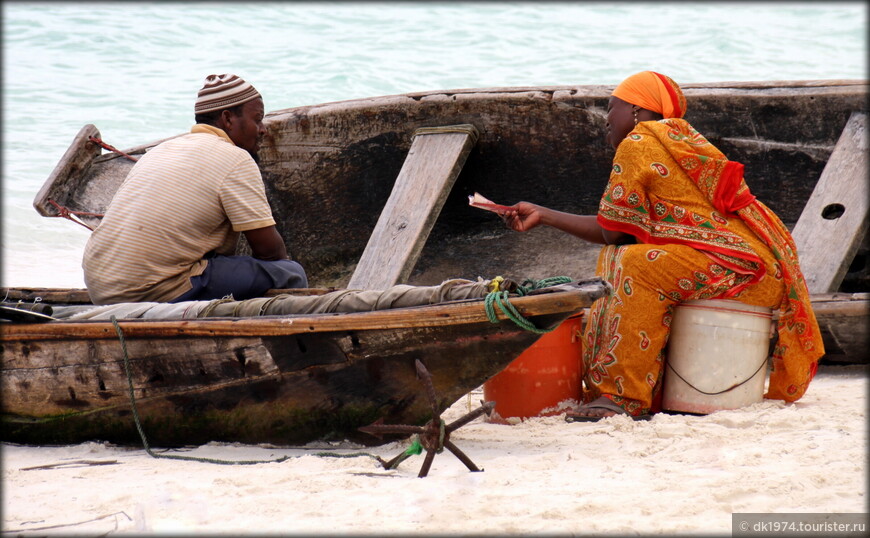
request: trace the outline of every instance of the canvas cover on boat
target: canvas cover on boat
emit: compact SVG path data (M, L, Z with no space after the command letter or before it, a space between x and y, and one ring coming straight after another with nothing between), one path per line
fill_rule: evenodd
M461 279L452 279L435 286L396 285L384 290L339 290L320 295L303 296L291 295L280 295L236 301L231 298L207 301L191 301L175 303L144 302L97 306L83 305L54 307L53 315L54 319L73 320L107 320L114 316L118 319L133 318L171 320L211 317L247 317L281 315L360 312L434 304L451 301L483 298L490 290L490 280L473 281Z

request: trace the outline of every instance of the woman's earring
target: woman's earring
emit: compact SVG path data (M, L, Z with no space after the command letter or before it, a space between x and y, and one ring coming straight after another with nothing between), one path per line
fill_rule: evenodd
M636 126L638 123L638 110L636 109L633 110L634 122Z

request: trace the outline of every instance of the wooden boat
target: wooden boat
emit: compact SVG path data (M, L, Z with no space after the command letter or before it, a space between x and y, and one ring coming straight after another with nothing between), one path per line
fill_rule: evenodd
M573 213L595 214L611 168L612 150L604 142L606 106L612 86L562 86L476 89L424 92L298 107L268 113L264 121L268 132L259 152L261 168L276 219L291 256L305 267L312 286L345 288L363 252L405 160L417 128L461 124L473 124L480 133L445 202L407 283L430 286L449 278L472 278L507 274L538 279L560 274L579 279L593 274L599 247L546 228L522 235L508 230L495 215L468 206L467 196L477 192L505 205L525 200ZM772 208L790 228L797 221L852 111L867 110L867 81L825 81L708 83L682 85L689 103L686 118L732 159L745 164L748 183L756 196ZM118 153L106 152L88 138L101 136L93 125L84 127L34 200L35 209L44 216L59 216L58 206L85 213L103 213L133 162ZM839 292L870 292L866 244ZM135 158L160 141L122 150ZM83 221L95 224L98 218L81 215Z
M475 125L479 135L440 212L407 282L416 285L434 285L448 278L505 275L538 279L559 274L581 279L593 274L599 248L546 227L523 234L511 232L495 215L468 206L467 197L477 191L503 204L526 200L573 213L595 213L610 170L612 151L603 141L607 102L612 86L557 86L469 89L424 92L312 105L270 112L264 120L268 133L260 148L260 163L273 211L292 258L303 264L313 286L346 287L409 152L414 133L421 128L459 124ZM755 195L773 209L793 229L853 111L867 111L867 80L822 80L812 81L726 82L682 85L689 103L686 118L731 158L745 164L747 180ZM101 137L95 125L84 127L34 200L34 207L43 216L59 216L63 210L78 211L80 220L95 226L111 199L133 162L118 152L105 152L92 139ZM825 312L850 312L822 315L828 361L868 361L867 294L870 290L870 250L866 236L836 293L817 297L815 303L825 303ZM160 140L122 151L135 159Z
M476 191L507 205L523 199L573 213L594 213L609 174L612 152L603 141L609 85L439 90L271 111L264 119L268 132L260 150L260 165L277 222L292 257L304 265L313 286L340 288L346 286L397 180L417 129L463 124L474 126L478 136L441 209L407 283L431 286L447 279L504 276L539 279L562 274L579 280L593 274L598 248L547 228L520 235L508 230L495 215L468 206L467 197ZM155 409L147 426L156 442L196 442L221 436L231 440L293 442L347 432L379 415L389 422L413 422L423 415L414 379L413 355L431 351L427 368L434 371L444 402L451 402L498 371L535 339L519 330L485 326L480 304L443 306L450 309L473 308L480 326L445 329L440 307L421 307L417 318L409 312L347 317L366 320L362 326L339 323L340 317L292 320L226 320L197 325L130 321L121 324L132 343L136 374L140 399ZM852 113L868 109L866 80L684 84L690 122L733 159L745 164L751 190L793 227ZM119 346L112 325L104 323L4 325L4 377L11 361L40 359L48 377L68 376L45 401L71 406L111 399L113 407L98 426L118 440L134 440L121 388L106 382L120 383ZM136 158L161 141L105 153L98 129L90 124L81 130L33 202L38 212L47 217L66 216L94 226ZM813 296L830 361L867 362L870 292L866 239L837 293ZM4 439L50 442L95 435L85 413L50 422L18 420L14 429L4 428ZM302 350L323 363L292 375L318 396L289 409L306 409L296 417L268 406L276 398L303 398L300 392L282 388L288 364L305 363ZM39 386L28 379L4 380L4 406ZM542 322L551 323L583 308L580 301L555 311L526 309L527 316L553 316ZM184 394L198 376L222 381ZM344 357L357 360L344 371L330 361ZM18 410L14 415L42 417L47 413ZM175 359L179 342L193 351ZM189 429L182 437L169 432L182 426ZM66 406L53 411L59 418L70 411ZM224 368L237 378L220 378ZM154 383L169 387L157 395ZM168 372L183 373L177 382Z
M432 413L424 386L416 376L415 360L420 359L430 373L441 411L500 371L540 336L519 326L497 309L498 323L489 321L482 298L431 305L362 312L282 316L205 318L180 320L118 319L123 341L111 320L43 321L36 313L2 325L2 441L32 444L64 444L96 439L125 444L141 442L133 419L124 357L127 353L138 414L150 443L161 446L199 444L214 440L289 445L320 439L351 439L366 443L383 442L356 430L381 418L388 424L424 424ZM598 279L549 288L509 300L522 316L541 329L551 328L607 293L608 286ZM48 304L65 294L60 290L4 289L6 299ZM68 302L81 302L73 294Z

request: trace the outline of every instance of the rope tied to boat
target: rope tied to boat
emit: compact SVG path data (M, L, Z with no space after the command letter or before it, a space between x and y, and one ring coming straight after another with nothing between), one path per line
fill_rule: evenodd
M227 465L249 465L267 463L280 463L299 456L283 456L277 459L265 460L224 460L212 458L155 453L150 447L141 424L135 398L128 352L123 332L116 318L113 314L110 319L118 335L122 347L124 367L127 378L130 402L135 425L142 441L143 447L148 455L157 459L168 459ZM381 462L380 458L373 454L362 452L343 454L328 452L318 452L311 454L318 457L350 458L355 457L368 457Z
M103 218L105 214L72 210L62 205L51 199L46 200L55 207L59 214L53 216L65 218L84 227L93 232L95 229L76 217L85 216ZM129 159L135 163L138 159L106 143L98 137L93 136L89 136L88 140L99 145L105 149Z
M91 231L94 231L94 228L75 217L82 216L90 216L102 218L105 215L96 213L71 210L68 208L59 204L52 199L46 200L57 209L58 213L57 217L63 217L85 227Z
M112 152L122 156L134 162L138 162L138 159L106 143L98 137L93 136L89 136L88 140L95 143L108 150Z
M497 277L492 280L491 286L493 290L486 295L484 303L486 313L490 322L494 324L500 322L494 307L497 306L506 317L525 330L538 334L544 334L553 331L556 327L548 329L540 329L523 316L510 302L509 297L510 291L501 289L501 285L505 280L501 277ZM558 276L537 280L527 279L513 291L520 296L525 296L535 290L555 285L563 284L573 281L569 276Z

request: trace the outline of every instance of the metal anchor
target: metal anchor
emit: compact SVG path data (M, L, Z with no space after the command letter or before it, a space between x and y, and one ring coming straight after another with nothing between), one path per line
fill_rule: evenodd
M437 400L430 373L418 358L415 363L418 376L423 380L427 395L432 408L433 418L423 426L403 425L387 425L380 419L370 425L358 428L362 432L380 437L387 433L414 434L418 436L420 446L426 450L426 456L418 474L420 478L427 476L435 456L446 448L456 456L472 472L482 472L450 439L451 433L483 414L489 416L495 406L496 402L481 402L481 406L446 426L437 409ZM415 452L408 450L388 461L378 458L384 469L394 469L403 461L419 451Z

